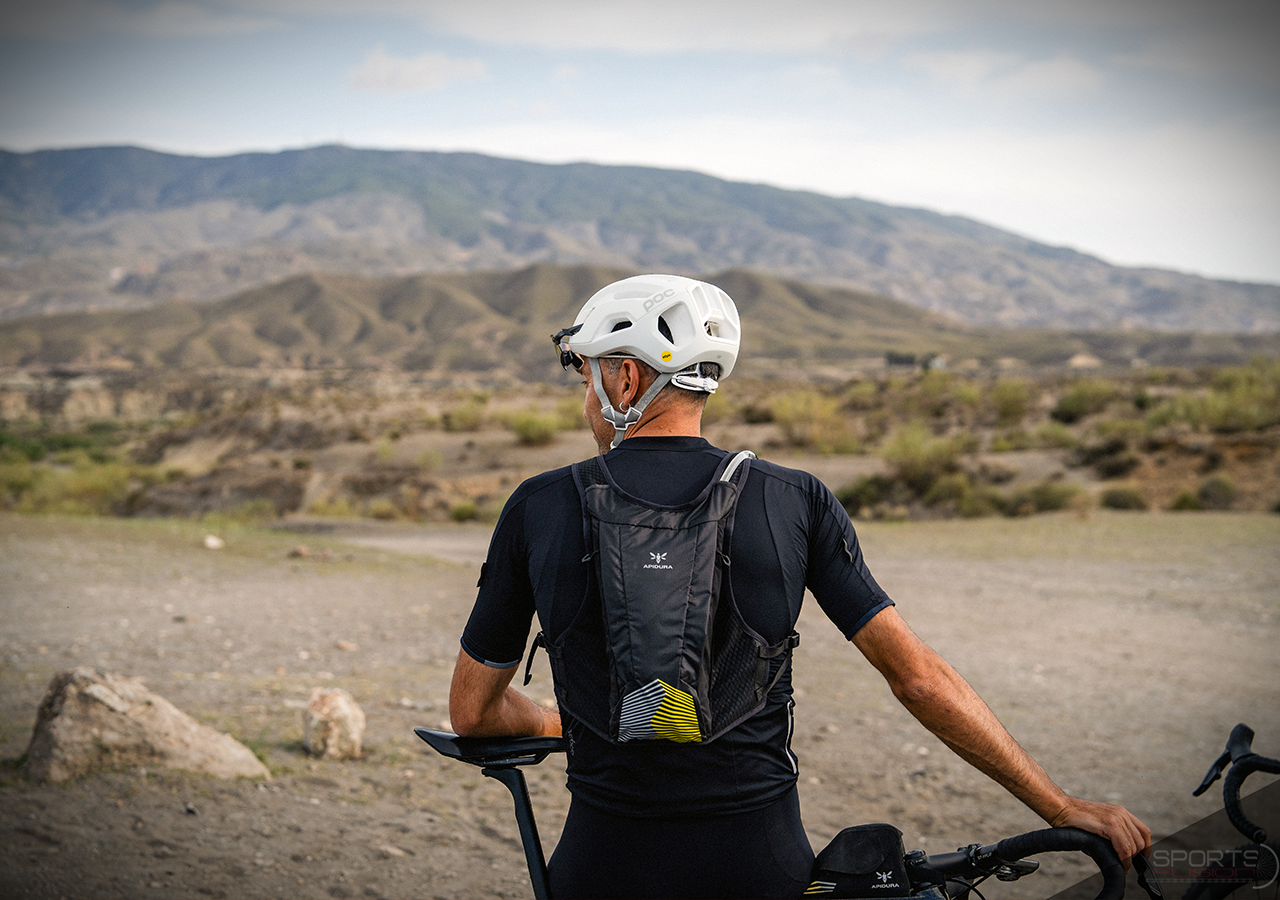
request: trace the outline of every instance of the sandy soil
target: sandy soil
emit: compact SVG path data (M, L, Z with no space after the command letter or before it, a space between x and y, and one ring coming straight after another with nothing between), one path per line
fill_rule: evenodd
M301 523L295 533L224 529L225 550L205 550L201 526L183 522L0 517L0 759L0 895L7 897L516 897L530 894L506 791L473 769L435 757L411 735L413 725L445 725L448 677L488 534L484 527ZM1259 750L1280 752L1280 518L1270 514L1094 515L859 525L869 563L916 630L964 673L1022 742L1068 791L1127 804L1164 836L1220 808L1220 798L1190 795L1236 722L1252 725ZM1035 816L951 755L899 707L877 676L811 603L802 616L796 739L806 825L817 848L850 823L890 820L904 830L908 846L937 851L1040 827ZM88 777L66 786L31 786L16 767L50 676L78 664L133 675L198 719L230 732L264 756L275 776L271 782L226 782L191 774L137 770ZM313 686L345 686L368 713L367 756L356 763L315 762L301 754L300 707ZM553 849L567 805L562 762L554 758L528 774L546 847ZM1088 861L1054 860L1036 878L991 890L987 896L1048 896L1088 873ZM544 656L531 687L536 700L551 696ZM300 543L310 556L288 555Z

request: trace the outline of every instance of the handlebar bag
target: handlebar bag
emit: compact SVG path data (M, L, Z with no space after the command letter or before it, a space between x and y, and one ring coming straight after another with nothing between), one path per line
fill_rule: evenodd
M821 896L835 898L905 897L910 895L910 885L904 859L905 854L901 831L890 824L864 824L844 829L816 856L811 886L805 892L805 896Z

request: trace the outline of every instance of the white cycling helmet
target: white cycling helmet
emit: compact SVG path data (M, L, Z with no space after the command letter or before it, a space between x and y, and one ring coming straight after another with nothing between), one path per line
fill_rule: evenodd
M573 326L551 336L560 351L562 366L580 368L584 357L588 359L593 373L593 382L607 421L617 430L613 446L621 442L627 429L638 421L648 403L669 381L686 390L714 393L719 383L700 369L703 362L720 365L719 378L728 375L736 362L741 336L739 315L731 298L716 286L683 276L652 274L632 277L610 284L593 295L580 310ZM642 398L626 411L614 411L603 389L598 360L602 356L640 359L661 373Z

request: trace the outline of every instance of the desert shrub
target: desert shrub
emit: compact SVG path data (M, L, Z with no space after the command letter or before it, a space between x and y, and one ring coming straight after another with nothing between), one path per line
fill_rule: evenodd
M1132 441L1146 437L1150 433L1145 420L1130 418L1114 418L1098 421L1094 430L1098 436L1105 438L1119 438Z
M443 463L443 455L438 451L430 448L422 451L415 457L414 464L422 474L430 474L436 472Z
M1008 504L1006 498L997 490L987 485L974 490L959 500L956 508L959 515L968 518L975 518L1001 514L1006 512Z
M560 427L560 417L556 414L545 414L531 410L516 414L511 420L511 427L517 437L518 443L524 446L545 446L553 443Z
M1028 383L1021 379L999 379L991 388L990 399L996 414L998 425L1007 426L1019 424L1030 410L1031 398L1031 390Z
M929 416L939 416L945 413L952 395L954 377L949 372L930 370L923 373L915 386L909 407L915 409L921 414Z
M883 503L896 502L904 502L910 497L904 486L884 475L862 476L851 484L837 490L834 495L851 517L856 516L865 509L869 509Z
M558 401L556 405L556 414L560 430L580 430L588 427L583 414L584 406L581 396L574 398L565 398Z
M993 436L989 451L996 453L1010 452L1029 449L1035 445L1032 435L1022 429L1016 429Z
M952 503L957 503L973 490L967 474L957 472L943 475L936 480L923 497L923 501L926 505L937 506Z
M1229 509L1239 493L1232 481L1224 475L1216 475L1201 483L1196 495L1203 508L1217 510Z
M1191 491L1180 492L1168 508L1172 511L1198 511L1204 508L1196 493Z
M318 500L312 503L308 509L309 514L325 517L359 517L359 512L346 497L332 497Z
M906 485L917 497L926 494L938 478L957 470L959 457L970 443L964 439L934 437L923 423L913 422L898 431L882 450L882 456L894 471L895 477Z
M479 514L479 506L473 501L468 499L459 502L450 507L450 518L456 522L463 522L472 521L478 518Z
M1040 448L1069 449L1076 447L1079 441L1075 434L1065 425L1056 421L1050 421L1042 424L1036 428L1032 434L1033 446Z
M0 508L12 507L33 487L38 477L36 468L23 452L6 447L0 450Z
M879 397L879 388L874 381L858 381L851 384L845 391L842 401L846 409L856 411L863 411L873 409L878 405Z
M485 423L485 401L474 397L465 402L442 413L442 420L445 430L449 432L471 432L478 431Z
M1099 502L1103 508L1119 510L1148 510L1148 504L1141 491L1134 487L1124 486L1119 486L1106 489L1101 495Z
M16 454L32 462L40 460L45 454L45 447L42 443L17 436L6 431L0 430L0 451L7 451L6 455Z
M1105 379L1085 378L1075 382L1062 394L1050 415L1053 419L1066 424L1072 424L1089 415L1102 411L1118 393L1117 385Z
M1094 469L1100 478L1108 480L1124 477L1140 465L1141 461L1137 456L1131 453L1123 453L1117 455L1104 457L1094 462Z
M746 424L766 424L774 421L773 409L770 403L766 402L753 402L745 404L740 408L740 414Z
M1081 489L1059 480L1047 480L1018 491L1009 499L1009 507L1020 508L1027 505L1035 512L1050 512L1066 510L1071 507L1073 501L1081 493Z
M959 381L951 387L951 399L954 404L970 409L975 409L980 406L982 398L982 392L980 387L970 381Z
M393 520L401 517L401 511L394 502L387 498L375 498L368 503L367 510L367 515L372 518L382 520Z
M859 443L847 420L841 412L839 399L810 390L802 390L781 395L773 400L771 406L774 421L778 423L787 441L794 446L807 448L822 453L851 453L859 451Z
M1177 424L1185 424L1196 430L1207 430L1220 433L1231 433L1264 429L1280 423L1280 360L1256 359L1247 366L1226 368L1211 374L1208 389L1201 394L1183 394L1156 404L1147 415L1148 427L1157 428Z
M1129 452L1128 442L1121 437L1112 437L1107 440L1080 448L1076 455L1076 464L1092 466L1101 479L1112 479L1122 477L1130 472L1140 464L1138 457Z

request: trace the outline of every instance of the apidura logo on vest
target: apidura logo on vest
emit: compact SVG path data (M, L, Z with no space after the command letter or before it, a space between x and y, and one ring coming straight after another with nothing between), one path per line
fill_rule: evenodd
M664 569L671 570L675 567L665 563L667 553L660 553L650 552L651 562L643 566L643 569Z

